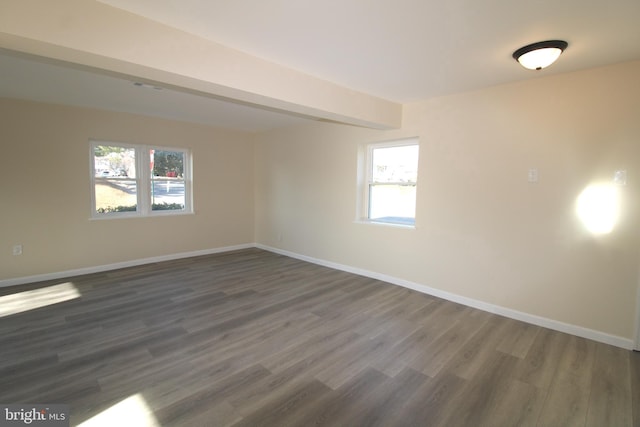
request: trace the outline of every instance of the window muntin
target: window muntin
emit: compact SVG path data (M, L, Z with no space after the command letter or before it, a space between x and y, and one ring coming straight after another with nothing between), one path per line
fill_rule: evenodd
M185 213L192 212L190 169L191 161L190 152L185 149L179 149L107 142L91 141L92 211L92 217L99 218Z
M385 143L368 145L367 154L367 186L364 198L366 206L366 217L367 221L411 226L415 226L416 192L418 169L418 159L419 147L417 139L412 139Z

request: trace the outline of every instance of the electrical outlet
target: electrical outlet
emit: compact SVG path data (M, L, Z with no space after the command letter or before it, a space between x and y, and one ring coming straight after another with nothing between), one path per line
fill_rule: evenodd
M16 245L14 245L13 248L12 252L14 256L22 255L23 249L22 245L20 244Z
M530 168L528 172L528 182L533 183L537 183L538 181L538 169L536 168Z

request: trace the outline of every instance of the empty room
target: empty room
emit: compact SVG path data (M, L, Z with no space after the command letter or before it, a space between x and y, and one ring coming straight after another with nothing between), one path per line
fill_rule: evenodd
M640 426L640 2L634 0L595 1L479 2L468 0L332 1L80 0L0 0L0 143L3 153L0 188L0 425L116 426Z

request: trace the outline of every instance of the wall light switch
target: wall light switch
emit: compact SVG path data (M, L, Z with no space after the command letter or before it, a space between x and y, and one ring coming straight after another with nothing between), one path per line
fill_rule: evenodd
M538 181L538 169L536 168L530 168L528 172L528 182L533 183L537 183Z
M619 171L615 171L613 180L614 184L623 186L626 185L627 179L627 171L625 170L617 170Z
M22 245L18 244L20 245L14 245L12 250L12 254L15 256L22 255L23 249Z

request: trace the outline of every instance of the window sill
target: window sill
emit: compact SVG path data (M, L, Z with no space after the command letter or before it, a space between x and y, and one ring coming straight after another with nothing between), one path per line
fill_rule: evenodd
M363 219L359 219L354 221L354 223L359 224L363 224L377 226L381 226L395 228L411 230L415 230L417 226L413 225L389 222L370 220Z
M195 215L195 212L191 211L185 212L171 212L161 211L156 213L144 215L139 214L135 213L128 213L105 214L97 216L91 216L88 220L95 220L100 221L104 220L133 219L145 219L161 217L171 217L182 216Z

